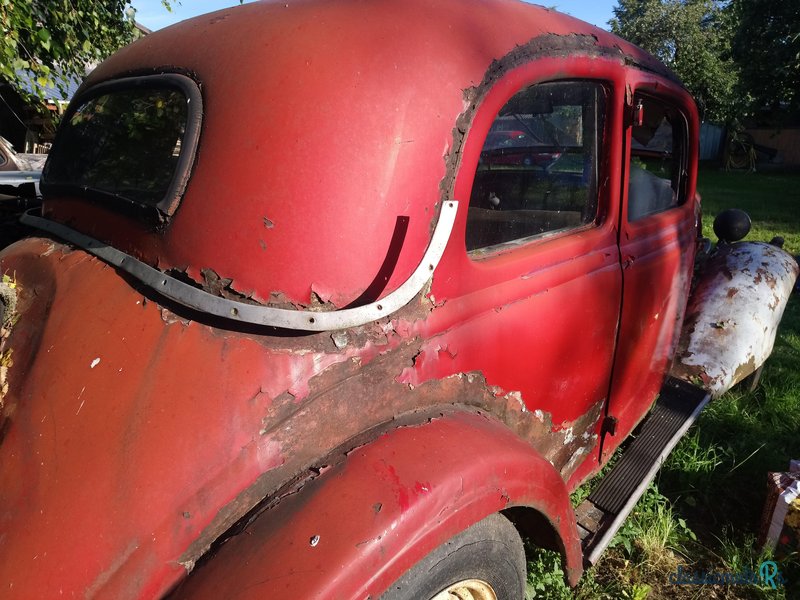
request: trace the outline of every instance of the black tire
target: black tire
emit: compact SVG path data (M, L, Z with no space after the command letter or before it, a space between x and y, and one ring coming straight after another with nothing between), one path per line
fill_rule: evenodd
M493 514L460 533L433 551L407 572L384 593L381 600L428 600L455 583L474 579L489 583L498 600L520 600L524 598L527 572L523 544L516 530L509 520L499 514Z

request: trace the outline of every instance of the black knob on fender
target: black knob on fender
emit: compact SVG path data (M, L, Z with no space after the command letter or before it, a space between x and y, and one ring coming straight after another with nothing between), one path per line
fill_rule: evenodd
M746 212L739 209L726 209L717 215L714 221L713 228L715 233L721 242L729 243L741 240L748 234L751 228L751 220L749 216Z

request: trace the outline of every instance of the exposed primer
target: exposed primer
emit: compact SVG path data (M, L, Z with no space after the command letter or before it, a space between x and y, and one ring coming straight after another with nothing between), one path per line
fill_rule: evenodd
M793 257L776 246L759 242L742 242L720 247L705 263L687 308L685 322L672 372L674 376L704 388L717 397L760 367L771 354L779 323L798 274L798 266Z

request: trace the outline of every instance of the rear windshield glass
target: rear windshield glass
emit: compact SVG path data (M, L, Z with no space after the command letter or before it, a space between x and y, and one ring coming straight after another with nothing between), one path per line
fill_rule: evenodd
M172 86L162 78L138 78L139 84L130 87L123 84L102 88L69 113L62 124L43 177L43 183L51 188L68 188L96 196L110 196L139 204L154 206L169 214L180 190L175 190L176 173L181 165L186 163L184 154L194 151L187 143L187 129L190 117L190 104L184 86Z

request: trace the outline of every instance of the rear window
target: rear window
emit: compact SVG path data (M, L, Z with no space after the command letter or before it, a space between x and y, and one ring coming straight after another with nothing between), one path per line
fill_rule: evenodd
M200 93L192 79L179 75L162 75L124 79L96 86L81 96L65 116L43 175L42 188L45 193L76 193L101 201L119 201L146 207L154 207L167 216L173 213L187 182L198 136L201 111Z

